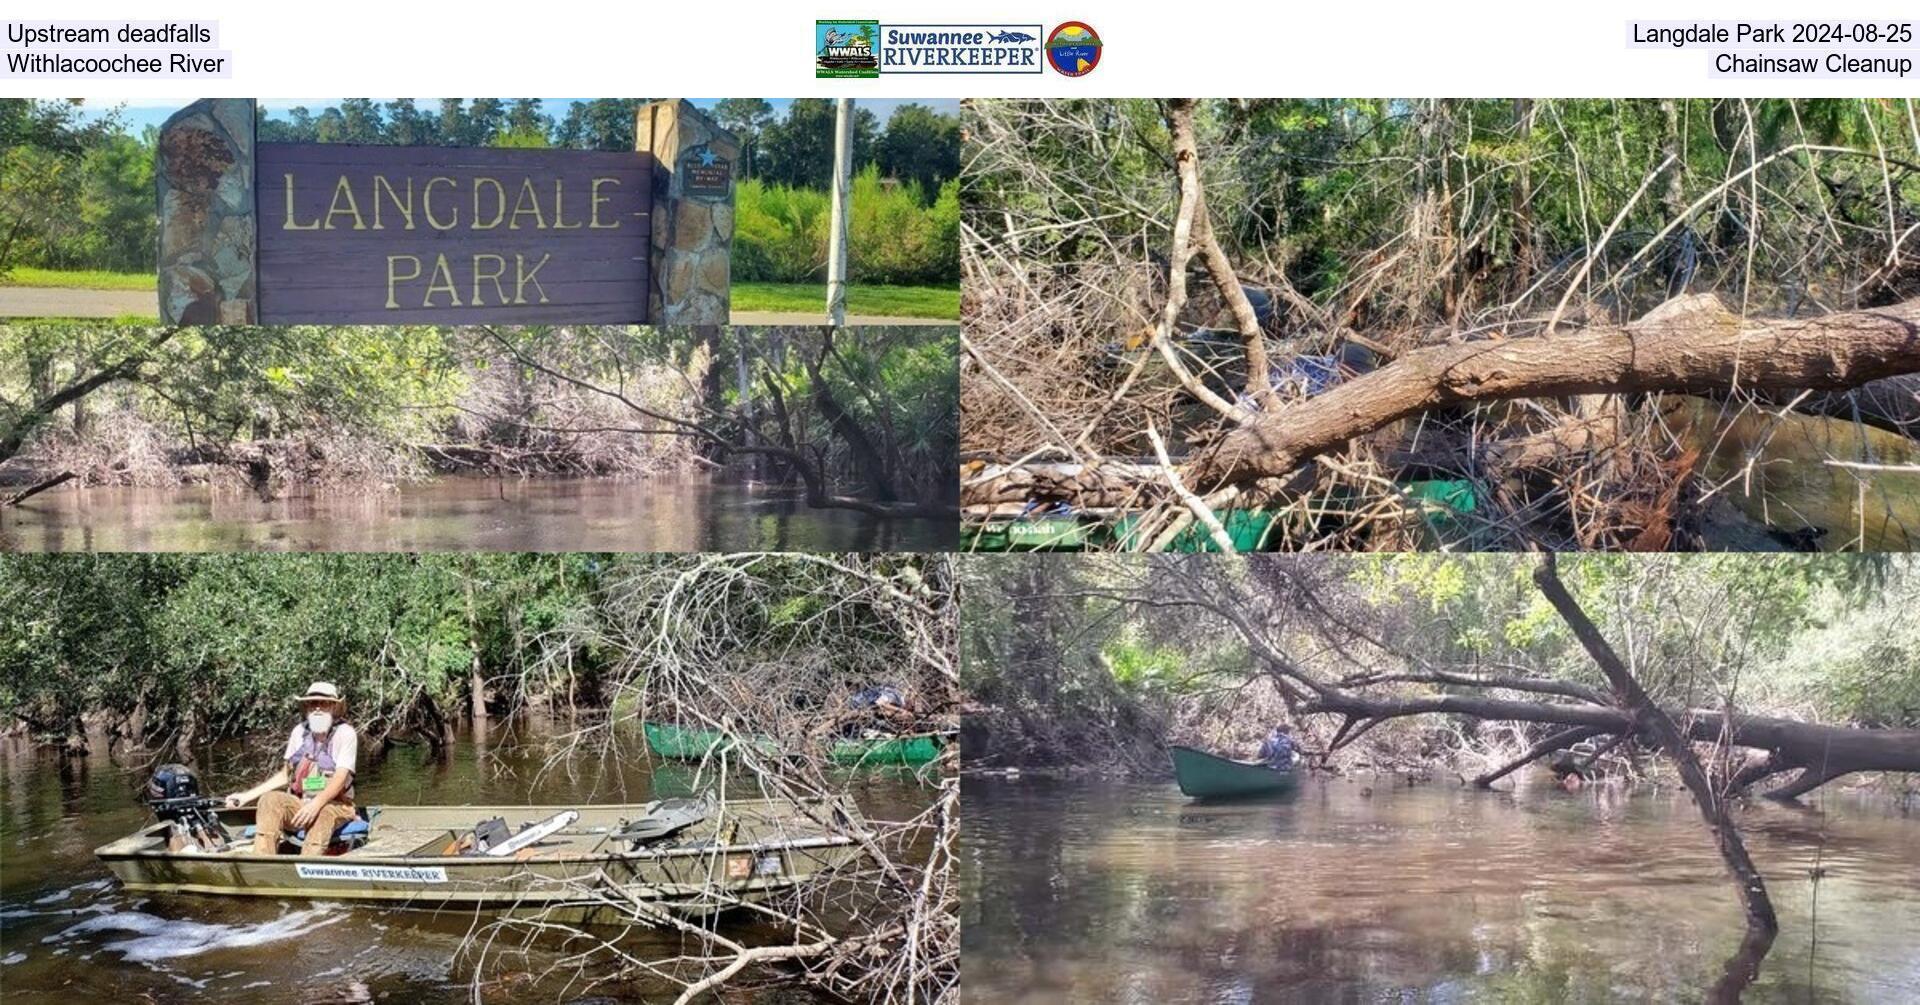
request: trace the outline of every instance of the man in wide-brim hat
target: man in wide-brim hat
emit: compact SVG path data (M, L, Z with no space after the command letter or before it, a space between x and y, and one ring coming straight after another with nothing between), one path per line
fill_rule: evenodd
M227 796L227 805L238 808L258 799L254 848L255 854L276 854L282 835L304 832L301 855L323 855L338 829L355 818L353 779L356 768L358 733L343 720L347 706L338 687L331 682L315 681L298 700L304 715L289 736L279 770L254 788Z

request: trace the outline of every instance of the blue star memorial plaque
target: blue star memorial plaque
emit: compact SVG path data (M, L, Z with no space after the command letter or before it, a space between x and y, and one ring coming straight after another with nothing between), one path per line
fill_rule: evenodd
M681 164L683 196L697 198L724 198L729 195L732 178L731 165L728 159L717 154L705 145L691 149L684 155Z

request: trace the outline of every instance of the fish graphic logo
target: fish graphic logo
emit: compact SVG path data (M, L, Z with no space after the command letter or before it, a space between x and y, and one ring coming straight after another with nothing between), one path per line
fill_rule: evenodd
M1048 62L1057 72L1070 77L1084 76L1098 66L1104 46L1096 31L1085 22L1069 21L1059 25L1049 34L1045 46Z
M1009 31L1002 31L989 36L994 43L1006 44L1019 43L1035 41L1037 37L1023 32Z

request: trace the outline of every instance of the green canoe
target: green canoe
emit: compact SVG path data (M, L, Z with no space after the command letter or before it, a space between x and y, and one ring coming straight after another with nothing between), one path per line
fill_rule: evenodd
M1261 763L1231 760L1188 747L1170 746L1174 770L1180 789L1185 795L1196 798L1232 798L1284 794L1292 792L1297 786L1299 771L1277 771Z
M940 743L931 736L839 740L834 742L828 753L832 761L850 764L921 764L934 760L939 755ZM725 741L718 731L649 722L644 724L644 732L650 749L657 755L668 759L695 760L703 758ZM755 751L769 755L778 754L778 747L771 738L758 738L753 741Z

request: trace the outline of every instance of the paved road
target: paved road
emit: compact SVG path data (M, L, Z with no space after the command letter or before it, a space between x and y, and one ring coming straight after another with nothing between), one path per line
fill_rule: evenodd
M5 286L0 288L0 316L28 318L37 317L116 317L126 315L154 315L157 305L157 291L117 291Z
M0 317L15 318L56 317L108 318L132 315L153 316L156 293L147 291L111 291L76 289L0 286ZM733 313L731 320L734 325L812 325L825 323L823 315L809 313L740 311ZM885 316L853 315L848 322L855 325L958 325L956 320Z

